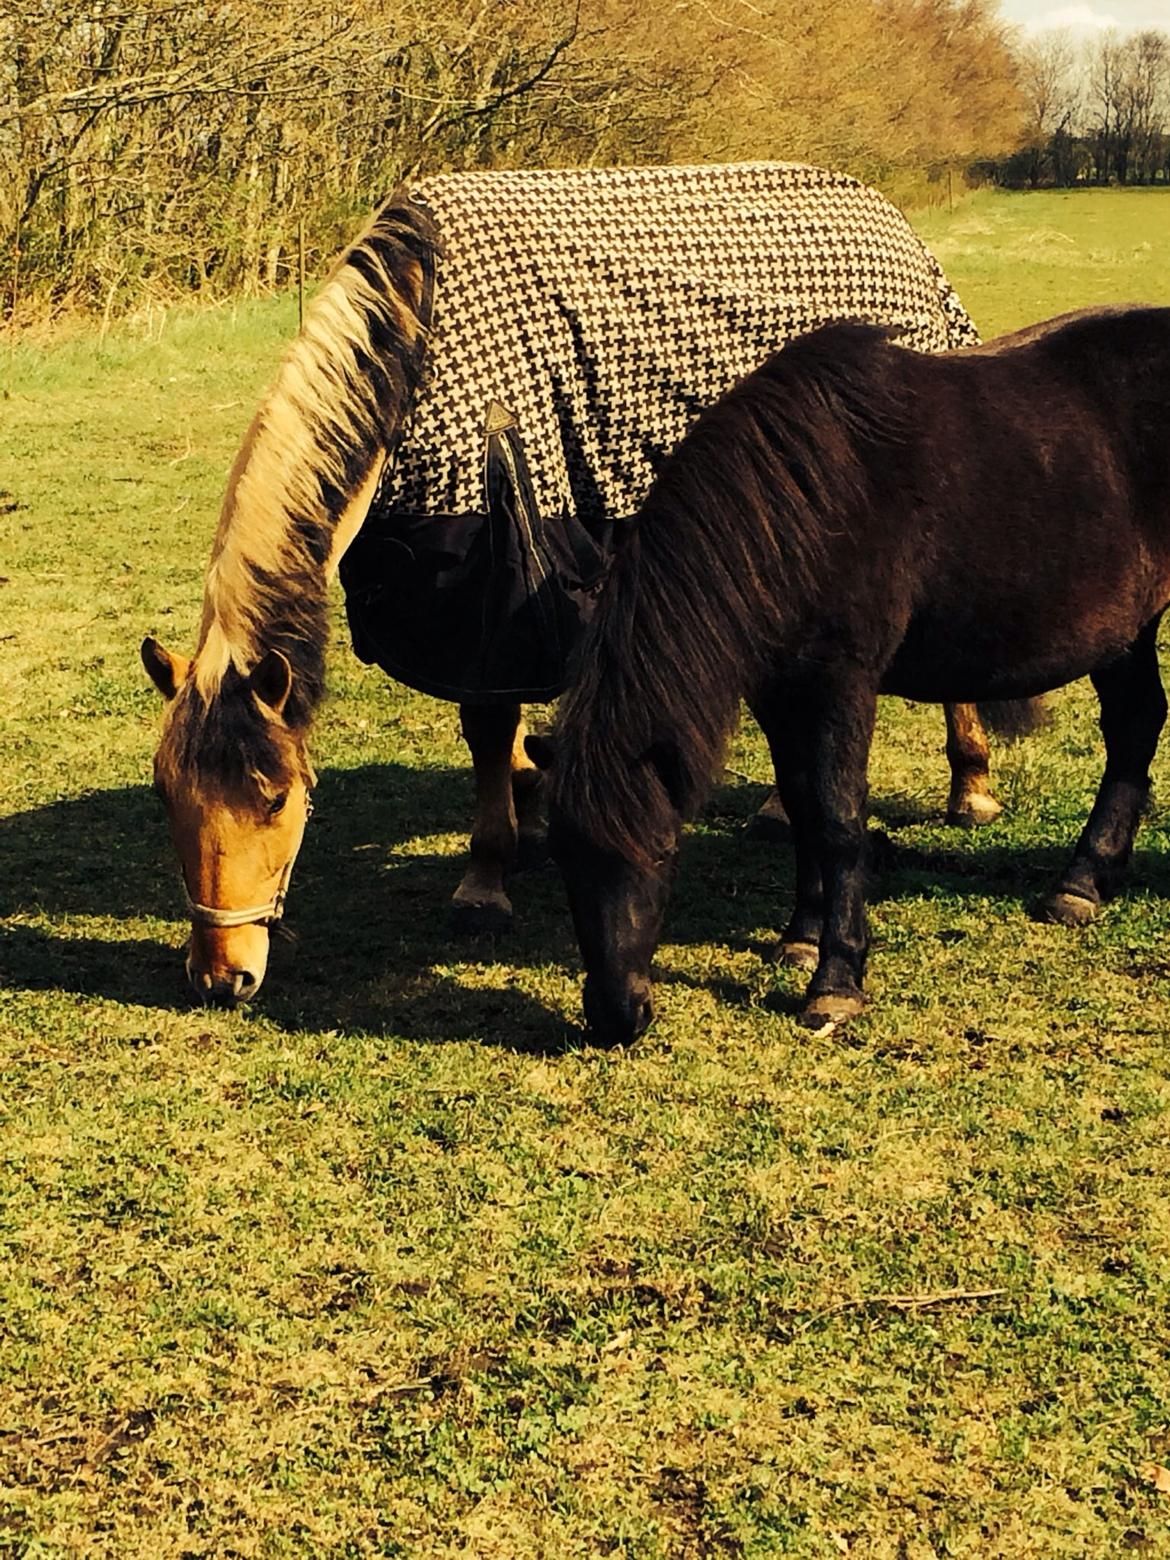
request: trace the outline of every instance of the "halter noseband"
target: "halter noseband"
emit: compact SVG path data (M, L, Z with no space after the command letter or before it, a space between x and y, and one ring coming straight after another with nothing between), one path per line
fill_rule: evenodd
M193 899L187 886L185 872L180 875L190 916L194 923L225 929L254 924L269 926L282 920L290 881L300 847L299 844L283 869L277 889L272 898L261 905L244 909L230 909L204 905ZM312 799L306 799L306 825L313 812Z

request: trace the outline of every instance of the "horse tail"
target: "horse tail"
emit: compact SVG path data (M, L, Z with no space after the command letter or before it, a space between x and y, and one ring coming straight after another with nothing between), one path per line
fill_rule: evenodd
M986 702L977 704L979 715L985 726L998 737L1009 742L1013 742L1035 735L1049 724L1051 718L1049 708L1042 697Z

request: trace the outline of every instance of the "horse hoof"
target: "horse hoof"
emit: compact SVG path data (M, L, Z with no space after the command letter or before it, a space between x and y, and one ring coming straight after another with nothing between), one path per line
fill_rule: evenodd
M992 822L1002 814L1004 808L993 796L981 793L974 793L963 798L959 804L948 806L945 822L950 826L969 828L978 827Z
M1099 902L1082 894L1066 890L1059 890L1046 898L1041 905L1041 920L1074 928L1086 925L1095 919L1099 909Z
M802 970L810 972L815 970L819 961L819 949L816 943L805 941L791 941L781 940L777 943L774 953L774 961Z
M859 996L845 996L825 995L811 998L797 1016L797 1023L815 1038L826 1036L841 1027L860 1014L863 1008L863 999Z
M512 906L506 895L501 894L474 899L460 897L458 892L452 901L450 916L452 930L459 935L476 936L488 934L495 935L505 933L510 929L513 918Z

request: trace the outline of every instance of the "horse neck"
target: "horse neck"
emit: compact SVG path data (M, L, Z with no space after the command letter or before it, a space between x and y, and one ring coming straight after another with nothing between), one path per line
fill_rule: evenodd
M260 409L230 474L206 575L195 678L209 693L231 665L244 672L268 650L276 647L288 656L308 695L320 680L327 629L326 591L342 556L366 517L381 473L384 455L380 446L354 454L353 475L341 488L321 476L294 434L272 415L272 401Z
M423 327L419 309L426 291L432 245L428 221L408 204L383 207L324 283L255 418L232 469L207 573L196 676L206 691L215 686L232 663L243 672L268 649L280 649L307 678L304 695L310 706L318 694L326 631L325 588L369 509L388 447L401 423L416 375Z

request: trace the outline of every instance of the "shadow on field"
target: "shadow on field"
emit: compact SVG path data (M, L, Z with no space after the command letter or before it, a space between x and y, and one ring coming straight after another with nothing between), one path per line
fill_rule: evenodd
M764 927L780 932L793 903L794 886L790 840L757 840L746 833L753 809L766 793L760 789L723 787L717 793L704 818L704 827L685 842L667 923L666 940L683 944L713 942L765 953L768 947L757 934ZM941 810L926 808L911 798L896 795L874 798L871 811L869 903L932 895L1016 899L1025 911L1034 910L1072 854L1081 823L1070 826L1066 842L1023 845L994 824L974 830L947 829L941 841L923 846L898 837L898 831L918 824L941 824ZM1139 836L1123 894L1142 891L1170 899L1170 854L1156 848L1157 831L1149 824Z
M37 927L18 925L0 928L0 989L69 992L148 1006L173 1006L183 1001L186 984L181 958L172 947L151 939L109 940L91 937L60 937Z
M268 977L257 1008L286 1028L357 1026L433 1041L474 1038L526 1052L563 1050L568 1035L563 1021L512 985L474 988L442 971L443 964L534 964L566 961L574 951L557 881L552 870L524 876L524 919L507 938L451 939L447 905L462 868L460 857L426 851L426 836L467 832L471 814L471 775L455 768L419 769L387 764L322 774L288 906L293 940L274 939ZM58 990L153 1006L187 1006L192 1001L183 971L184 913L176 866L161 809L148 786L103 790L0 820L0 917L92 918L112 923L107 939L87 927L0 926L0 983L9 989ZM120 936L116 922L173 921L173 935L165 940Z
M94 792L0 819L0 917L24 911L130 919L178 917L182 911L182 897L161 806L146 785ZM319 869L330 853L352 855L360 880L374 876L374 861L417 835L465 830L470 813L470 780L455 769L423 770L388 764L323 774L315 796L317 811L306 838L305 863ZM306 874L298 870L297 889Z
M289 925L301 935L293 942L274 940L269 975L257 1006L267 1019L288 1028L361 1028L431 1042L468 1039L520 1051L554 1055L581 1035L526 991L543 966L576 972L579 961L559 880L551 868L519 875L511 885L517 920L508 934L464 940L451 935L447 906L463 865L457 856L427 851L427 836L465 833L470 819L471 779L465 771L384 764L323 774L290 899ZM191 1001L182 971L182 901L161 809L146 786L99 792L0 820L0 916L86 917L114 923L107 938L87 925L81 937L26 924L0 928L0 983L11 989L59 990L152 1006L185 1006ZM781 929L793 901L791 853L786 844L751 840L743 829L762 793L743 786L720 788L703 822L686 841L666 929L668 941L766 951L759 934ZM1036 901L1066 859L1068 847L1021 847L1003 840L993 827L934 848L879 843L871 900L944 892ZM1134 858L1133 887L1170 896L1170 857L1144 850ZM119 936L117 922L172 921L167 940ZM894 827L917 820L898 799L875 803L876 821ZM735 982L715 976L701 982L733 1005L746 997Z

